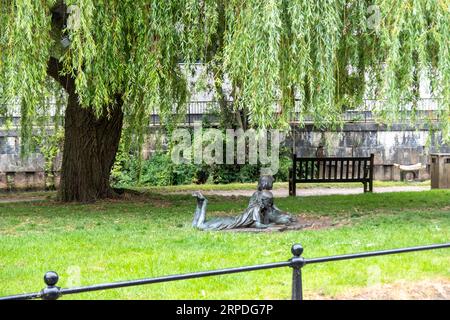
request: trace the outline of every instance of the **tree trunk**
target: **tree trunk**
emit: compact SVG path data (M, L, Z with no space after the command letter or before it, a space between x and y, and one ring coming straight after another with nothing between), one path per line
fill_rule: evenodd
M61 74L63 67L56 57L50 57L47 68L47 74L56 80L64 88L68 95L68 102L65 113L65 132L61 173L61 178L58 197L61 201L68 202L76 201L81 202L89 202L116 195L109 184L110 174L118 149L123 124L122 97L119 93L114 98L113 105L104 107L103 114L98 118L91 109L80 105L76 91L75 79L69 74ZM62 37L67 21L67 7L64 1L57 1L52 9L52 33Z
M114 163L120 140L123 121L122 102L120 97L116 97L116 104L112 107L109 115L102 115L99 119L90 108L82 108L78 102L77 94L70 94L65 115L65 133L61 174L61 180L59 192L59 200L66 202L90 202L99 199L111 197L115 195L109 183L110 173Z
M100 199L116 196L109 183L110 173L117 153L121 135L123 122L123 113L122 109L123 101L121 95L116 95L114 104L105 109L104 113L98 118L90 107L84 108L79 103L79 98L75 90L75 80L69 75L61 75L61 66L57 59L51 57L48 63L47 73L60 83L68 94L68 102L65 113L65 132L61 173L61 180L59 190L59 200L66 202L90 202Z

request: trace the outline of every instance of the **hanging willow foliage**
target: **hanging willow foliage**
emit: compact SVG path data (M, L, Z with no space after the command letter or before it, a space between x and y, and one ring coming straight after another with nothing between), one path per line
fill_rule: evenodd
M425 78L430 81L434 97L439 98L440 126L445 141L450 141L450 0L265 0L66 0L65 5L76 9L75 27L58 33L52 30L51 9L58 0L0 0L0 96L3 101L22 99L23 137L30 136L34 118L46 89L47 63L50 56L56 56L64 64L64 72L75 76L76 90L83 106L94 109L98 115L105 113L118 92L124 97L125 128L143 134L152 109L160 110L169 125L173 109L183 110L189 92L186 79L189 73L189 64L195 62L214 63L232 82L234 107L248 110L251 125L261 127L286 127L296 98L300 100L301 116L312 115L318 124L331 125L340 121L342 110L360 105L364 97L386 99L386 105L378 114L383 120L396 120L406 113L399 107L410 101L415 108L420 79ZM61 48L61 40L66 33L71 41L67 49ZM272 105L279 100L280 116L274 117ZM222 50L215 48L213 57L207 52L219 42ZM187 68L180 68L180 61L188 64Z

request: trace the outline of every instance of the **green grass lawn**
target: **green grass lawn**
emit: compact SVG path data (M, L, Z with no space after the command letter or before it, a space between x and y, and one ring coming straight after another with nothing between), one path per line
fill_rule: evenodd
M290 248L293 243L301 243L305 248L304 257L313 257L446 242L450 242L450 191L434 190L425 192L371 194L286 198L276 199L276 204L281 208L302 216L330 218L341 226L328 229L265 233L204 232L193 230L190 226L195 204L192 197L185 195L165 195L150 193L142 197L124 201L110 201L87 205L70 204L63 205L48 200L37 202L0 204L0 296L41 290L44 286L42 278L45 271L54 270L60 274L59 285L63 287L167 275L288 260L291 256ZM335 297L350 289L366 286L373 278L374 270L382 283L390 283L398 279L413 281L425 279L450 278L450 249L432 251L306 266L303 270L305 298L321 296ZM291 270L286 268L127 288L68 296L63 299L289 299L291 289ZM249 198L209 196L209 216L230 215L236 214L246 207Z

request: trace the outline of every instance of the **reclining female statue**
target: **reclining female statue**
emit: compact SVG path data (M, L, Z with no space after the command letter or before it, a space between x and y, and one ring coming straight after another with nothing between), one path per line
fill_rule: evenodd
M261 229L269 227L269 220L268 213L273 204L273 194L269 191L263 191L257 201L253 201L242 214L235 217L226 217L216 218L206 221L206 217L207 199L199 192L194 192L193 196L197 198L197 204L192 225L194 227L203 230L219 230L239 228L257 228Z

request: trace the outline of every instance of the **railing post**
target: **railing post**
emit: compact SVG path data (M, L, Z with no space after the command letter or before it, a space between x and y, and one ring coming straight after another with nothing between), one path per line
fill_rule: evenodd
M44 300L57 300L61 295L60 291L60 287L57 287L56 285L59 279L59 277L57 273L53 271L48 271L44 276L44 282L46 283L47 287L42 290L41 293L41 298Z
M305 264L304 258L300 256L303 252L303 247L299 244L294 244L291 249L291 251L294 256L291 260L291 267L293 268L292 289L292 300L303 300L302 277L301 269Z

